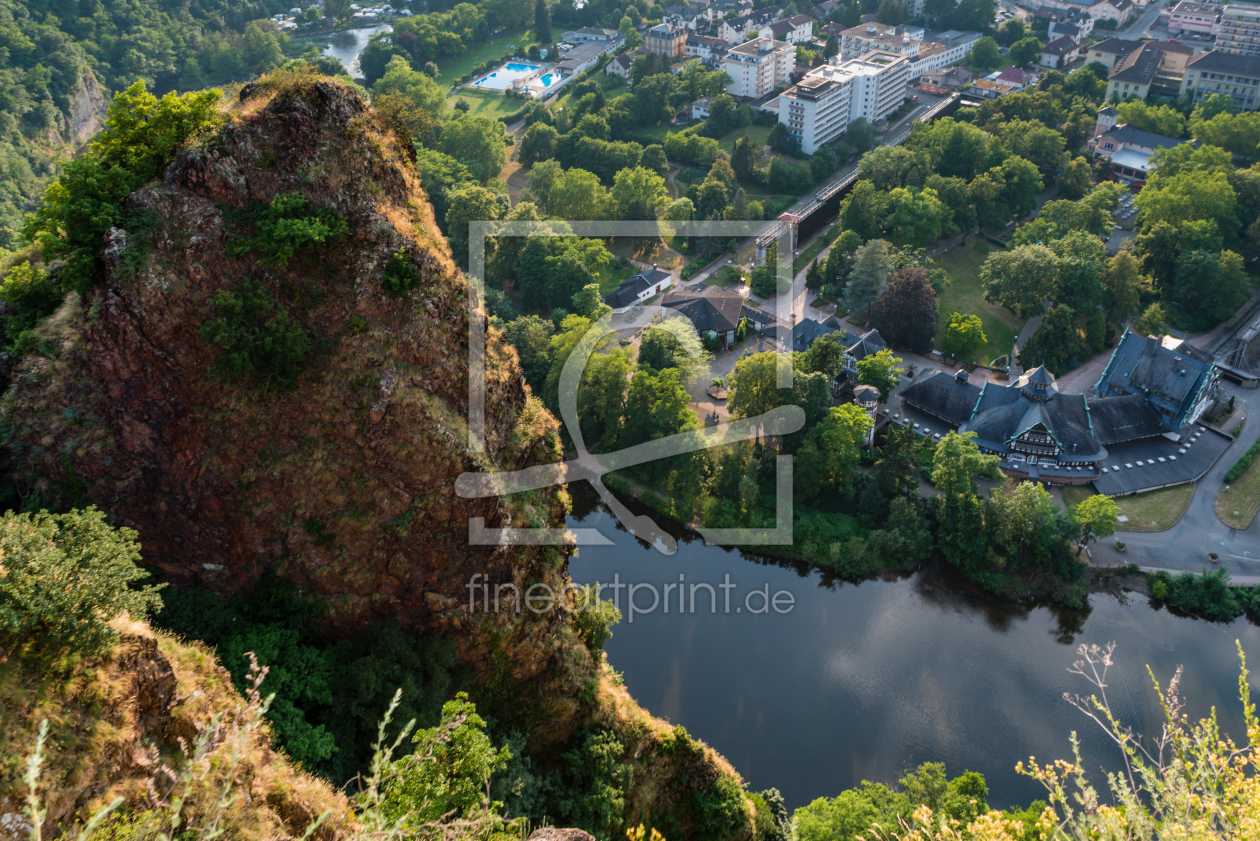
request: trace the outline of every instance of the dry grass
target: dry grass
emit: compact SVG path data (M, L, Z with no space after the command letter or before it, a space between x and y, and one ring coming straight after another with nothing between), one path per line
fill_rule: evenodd
M1193 495L1195 487L1192 483L1113 499L1119 508L1120 517L1128 517L1127 521L1118 523L1117 531L1154 532L1167 530L1176 524L1186 509ZM1072 507L1094 495L1095 491L1089 486L1062 486L1061 491L1066 506Z
M1260 460L1255 460L1239 479L1229 485L1218 494L1215 505L1218 517L1228 527L1241 530L1249 527L1260 508Z

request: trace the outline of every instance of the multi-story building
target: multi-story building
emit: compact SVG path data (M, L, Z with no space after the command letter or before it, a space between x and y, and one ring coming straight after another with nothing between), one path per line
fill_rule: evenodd
M1219 23L1217 27L1214 50L1246 56L1260 56L1260 6L1253 3L1232 3L1222 9Z
M794 45L768 38L759 38L729 49L725 59L724 69L732 81L727 90L731 95L747 99L757 99L765 97L777 88L786 85L790 79L795 62L796 49Z
M1053 39L1064 36L1073 38L1078 44L1082 44L1089 35L1093 33L1095 21L1089 14L1077 9L1070 9L1063 13L1062 18L1050 20L1048 31L1049 38Z
M848 128L852 107L853 75L838 65L824 64L812 70L802 80L779 97L779 120L798 141L806 154L813 154L820 146L837 138Z
M717 34L730 44L740 44L752 39L754 34L779 20L782 15L782 7L766 7L728 21L723 20Z
M841 51L840 56L842 60L858 58L867 53L875 50L894 53L912 58L917 57L921 43L925 36L925 28L906 25L892 26L871 22L842 31L839 39Z
M670 24L662 23L648 29L645 36L645 44L649 52L679 58L684 56L688 31L685 27Z
M1180 93L1189 93L1196 102L1211 94L1226 94L1232 98L1234 106L1242 110L1255 110L1260 92L1260 56L1245 56L1213 50L1190 58L1186 64Z
M695 34L688 34L685 44L685 57L690 58L698 58L710 64L721 64L729 50L729 45L720 38Z
M813 18L804 14L800 14L788 19L784 19L770 24L768 28L770 36L777 40L781 40L793 44L805 44L812 40L812 30Z
M861 57L838 64L827 63L808 72L803 79L778 98L779 120L800 143L803 151L810 155L822 145L839 137L853 120L863 118L873 123L881 121L904 101L905 87L909 79L909 60L899 55L874 51Z
M1075 40L1066 36L1062 36L1051 41L1042 48L1038 63L1042 66L1050 68L1065 66L1076 60L1080 53L1080 47Z
M707 4L701 3L674 4L663 11L663 22L686 28L694 32L707 27L709 20L709 10Z
M950 30L940 32L926 32L919 46L918 56L911 61L910 76L911 80L920 77L923 73L957 64L965 58L966 54L981 36L978 32Z
M1181 0L1169 13L1167 24L1170 34L1189 33L1203 35L1212 35L1216 33L1222 7L1215 3L1192 2L1192 0Z

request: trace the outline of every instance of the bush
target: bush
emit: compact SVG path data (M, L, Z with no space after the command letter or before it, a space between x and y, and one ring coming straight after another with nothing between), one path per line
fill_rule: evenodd
M292 385L311 348L311 341L305 331L257 280L247 278L237 285L236 291L222 291L212 299L219 311L219 316L203 326L200 331L202 338L222 348L216 363L217 368L232 381L250 375L268 382L274 380L281 386Z
M599 598L599 583L582 587L578 592L573 619L575 629L589 651L597 656L602 653L605 642L612 636L612 627L620 621L622 614L612 601Z
M298 252L343 236L349 231L346 221L331 208L320 208L308 211L306 198L296 192L277 194L268 206L256 200L251 200L244 213L238 220L252 222L259 234L256 238L230 241L228 245L228 253L236 255L257 251L262 253L266 262L272 265L283 265Z
M1260 441L1256 441L1225 475L1223 482L1230 483L1241 477L1251 464L1257 454L1260 453Z
M1244 609L1244 603L1250 602L1251 592L1245 592L1241 601L1238 595L1243 590L1231 587L1228 572L1223 568L1211 573L1205 571L1201 574L1184 572L1174 578L1166 572L1155 572L1148 575L1148 583L1153 597L1162 600L1179 609L1212 622L1229 622L1241 615Z
M138 567L140 548L133 529L109 527L101 511L91 507L62 514L16 514L8 511L0 521L0 636L15 640L63 646L87 655L98 654L117 636L108 623L123 611L137 619L149 611L162 608L157 586L131 587L149 575Z
M393 295L401 295L415 288L419 284L420 273L405 250L400 249L392 253L384 271L382 286L387 293Z
M55 277L25 261L11 269L0 286L0 300L9 305L15 312L3 316L4 336L12 345L24 331L29 330L58 307L64 296Z

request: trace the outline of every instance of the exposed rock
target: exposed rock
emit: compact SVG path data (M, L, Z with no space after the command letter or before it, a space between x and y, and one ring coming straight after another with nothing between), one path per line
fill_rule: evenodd
M495 583L557 582L564 573L563 554L552 548L469 546L468 518L483 517L488 528L560 522L564 510L558 491L534 493L527 503L460 499L453 482L462 471L515 468L559 459L553 419L526 395L514 351L491 333L487 349L486 455L468 453L468 289L435 225L418 173L394 138L352 90L329 80L259 86L220 133L178 156L158 182L129 197L128 206L161 221L152 232L111 229L105 242L106 281L79 301L73 297L41 330L62 349L59 357L24 359L2 412L15 431L17 468L46 495L56 495L71 474L93 501L139 531L145 559L176 583L235 592L271 566L326 599L332 630L347 631L392 615L414 630L440 630L463 642L466 659L478 656L459 628L489 630L468 615L470 577L480 572ZM260 381L229 382L214 369L221 349L200 336L201 327L218 314L212 298L248 277L259 278L319 346L291 391ZM297 191L314 207L332 208L348 222L350 235L279 265L264 265L258 253L234 254L227 245L250 234L230 210ZM385 295L381 278L390 254L403 248L420 274L419 287L404 296ZM524 676L542 669L543 657L516 650ZM501 631L521 618L506 612L493 621Z
M98 80L92 70L83 66L79 71L78 80L71 94L70 106L68 118L68 128L71 142L77 145L84 143L101 129L107 109L106 98Z
M536 830L528 837L528 841L595 841L594 837L589 832L574 828L543 827Z

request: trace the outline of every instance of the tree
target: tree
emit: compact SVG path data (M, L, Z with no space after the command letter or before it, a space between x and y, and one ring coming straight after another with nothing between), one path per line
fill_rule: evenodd
M874 147L879 132L875 125L865 118L861 117L848 124L845 135L847 144L859 155Z
M791 134L785 124L776 122L768 135L767 144L772 150L784 155L791 155L799 149L799 142Z
M989 36L984 36L977 41L968 55L967 62L971 67L977 70L990 70L996 68L1002 63L997 42Z
M1042 176L1035 164L1017 155L1011 155L1001 163L1001 177L1005 186L1003 197L1014 215L1021 216L1026 214L1035 206L1037 193L1041 191L1043 184ZM1060 135L1059 142L1063 141Z
M887 244L883 240L873 239L857 250L844 297L846 307L854 312L865 312L882 293L892 269L892 261Z
M1067 306L1058 306L1049 312L1018 354L1020 363L1026 370L1043 365L1058 375L1064 373L1074 364L1074 360L1083 353L1085 346L1080 335L1076 311Z
M860 25L862 12L860 3L854 0L846 5L846 6L840 22L844 28L851 28Z
M663 177L669 173L669 166L666 154L661 144L653 144L645 147L640 158L639 166L651 171Z
M810 165L810 174L814 181L821 181L831 175L838 168L834 152L829 145L824 144L811 156Z
M547 211L549 215L569 220L596 220L608 218L609 201L606 193L597 176L590 172L576 168L563 171L554 180L549 191L547 203Z
M649 368L658 372L667 368L676 367L680 358L686 353L683 346L673 332L659 328L651 328L645 332L639 348L638 361L641 367Z
M972 314L963 314L954 311L949 317L943 341L944 347L955 359L969 359L988 343L983 330L983 325L979 316Z
M396 94L405 97L436 120L440 120L447 112L445 93L429 74L413 71L406 58L395 56L389 61L384 73L372 87L373 101L390 94Z
M1083 198L1091 191L1091 171L1089 163L1084 157L1079 157L1069 162L1058 182L1058 194L1068 200L1074 201Z
M881 0L876 12L876 21L886 25L895 26L906 22L906 11L904 3L899 0Z
M1086 499L1072 509L1073 520L1078 530L1078 557L1090 541L1115 534L1120 509L1113 500L1105 495L1097 494Z
M132 584L149 577L137 564L141 557L136 531L126 528L114 529L107 524L103 513L93 507L64 514L16 514L9 510L0 519L0 631L0 639L67 648L90 657L102 652L117 636L109 623L123 612L138 620L161 609L160 586L145 585L135 589Z
M652 171L642 167L636 167L632 169L624 169L617 173L611 196L617 218L625 220L654 220L661 211L669 204L668 191L663 177Z
M840 50L839 43L835 33L830 31L826 40L823 50L825 58L831 58L839 54Z
M256 23L251 23L246 29L244 36L244 58L248 66L256 69L260 72L265 72L284 62L284 56L280 44L275 34L264 30Z
M1065 236L1049 243L1049 248L1056 254L1058 275L1056 302L1070 306L1079 312L1091 312L1102 299L1103 293L1100 277L1106 266L1106 251L1100 239L1095 235L1082 231L1072 231Z
M548 44L552 43L551 18L547 0L536 0L534 16L534 32L536 40L541 44Z
M446 214L447 234L453 256L460 265L467 266L469 259L469 224L473 221L493 221L502 220L506 214L505 197L473 184L467 184L452 191L447 195L448 209Z
M559 134L554 127L542 122L535 122L524 133L518 145L517 152L517 159L525 166L531 166L537 163L554 157Z
M884 231L894 243L900 246L921 246L926 240L938 237L947 226L952 227L949 209L941 203L935 191L929 188L919 189L898 188L889 192L885 199L886 216L883 221Z
M527 178L528 184L528 193L543 212L549 212L548 203L551 189L564 170L563 166L557 161L553 159L549 159L538 162L531 168Z
M855 404L850 403L831 408L826 419L816 429L817 446L826 456L824 477L829 484L847 494L852 492L848 481L860 462L861 450L869 439L872 422L868 415Z
M596 321L606 312L610 309L603 301L603 297L600 293L600 287L596 282L585 286L572 296L573 312L592 321Z
M1032 64L1036 62L1041 52L1041 41L1032 35L1014 43L1009 49L1009 56L1016 66L1023 66Z
M906 348L916 353L926 353L931 347L937 328L936 296L925 267L903 268L890 277L883 293L871 308L870 323L879 330L884 340L893 346Z
M899 382L903 371L899 366L903 359L894 356L890 350L883 349L858 361L859 382L879 389L881 402L886 403Z
M995 479L1000 476L997 456L981 454L978 447L974 442L975 432L961 433L949 432L937 443L932 462L931 483L947 497L974 496L978 493L978 485L974 479L977 475Z
M1174 286L1172 290L1173 300L1183 304L1185 310L1203 329L1224 321L1238 311L1249 297L1250 288L1240 255L1228 250L1216 253L1197 249L1183 252L1177 259Z
M1035 245L1022 245L1008 251L995 252L987 258L980 271L986 301L1004 306L1024 318L1041 309L1043 300L1055 294L1058 275L1058 257L1047 247Z
M759 353L737 361L733 372L729 379L731 391L729 406L732 417L741 418L756 417L788 403L790 395L789 391L778 389L777 366L781 364L791 364L791 358L769 351Z
M441 151L464 164L476 179L483 184L492 178L496 178L505 165L507 158L503 124L497 120L467 114L452 120L444 127L441 140Z
M733 149L730 163L737 178L745 181L756 181L760 178L759 167L762 156L762 146L745 135L737 139Z
M853 232L864 241L871 240L879 236L881 219L883 214L883 195L877 191L872 183L866 180L859 180L845 199L840 209L840 227L847 232Z
M1167 328L1167 319L1162 305L1158 303L1152 303L1146 308L1141 317L1134 325L1134 330L1142 335L1151 336L1163 335Z
M535 395L540 395L551 367L549 352L550 341L554 332L552 323L535 315L517 317L505 326L507 340L516 349L524 377Z
M612 635L612 627L620 622L622 614L612 601L599 598L600 586L597 581L594 585L581 586L576 595L573 617L574 629L589 651L597 655L603 652L605 643Z
M1003 46L1009 46L1024 38L1025 34L1025 29L1022 19L1015 17L1009 20L999 28L996 38L997 42Z
M1139 99L1132 99L1114 106L1120 113L1120 120L1141 130L1158 134L1165 137L1178 138L1182 137L1185 131L1185 117L1175 109L1167 105L1156 106Z
M506 766L512 755L507 746L495 749L485 730L486 724L465 692L443 705L441 723L436 727L418 730L413 738L416 756L425 758L423 762L404 758L396 761L389 776L382 810L389 819L404 821L403 826L422 827L442 820L476 818L487 812L496 816L501 805L490 801L488 792L490 776Z

